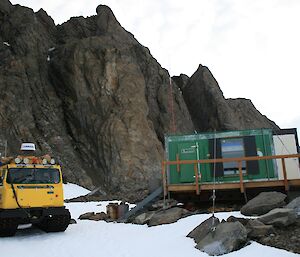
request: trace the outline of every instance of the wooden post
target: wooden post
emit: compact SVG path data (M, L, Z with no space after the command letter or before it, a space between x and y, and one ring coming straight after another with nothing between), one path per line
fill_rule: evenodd
M165 161L163 161L162 164L162 172L163 182L163 186L164 196L166 197L168 193L167 186L165 167L166 165L165 166Z
M177 166L177 171L179 174L180 170L180 165L178 162L176 166ZM179 155L177 152L176 157L176 161L179 162Z
M289 187L287 179L286 167L285 163L285 159L283 158L281 159L282 163L283 173L284 179L284 183L285 191L288 191L289 189Z
M196 188L196 194L199 195L200 194L199 187L199 181L198 170L197 163L194 164L195 179L196 181L195 180Z
M240 189L241 193L244 193L244 185L243 180L242 165L242 161L238 161L239 173L240 185Z

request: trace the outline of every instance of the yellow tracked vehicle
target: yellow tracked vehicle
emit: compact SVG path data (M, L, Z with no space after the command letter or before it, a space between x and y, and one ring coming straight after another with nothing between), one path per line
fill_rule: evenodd
M61 166L57 164L55 160L48 155L40 157L33 156L32 153L35 148L34 144L29 143L21 145L21 149L24 153L15 158L11 157L2 158L0 165L0 236L12 236L16 233L18 225L31 223L36 226L47 232L56 232L65 231L69 224L71 216L69 211L64 205L63 188Z

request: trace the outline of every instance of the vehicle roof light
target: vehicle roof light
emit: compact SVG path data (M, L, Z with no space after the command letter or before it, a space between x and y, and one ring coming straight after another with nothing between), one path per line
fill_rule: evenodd
M20 150L23 151L35 151L36 149L35 144L33 143L22 143L21 146Z
M45 165L48 163L47 159L44 158L42 161L42 164Z
M29 164L30 160L28 158L24 158L23 162L26 164Z
M50 162L53 166L55 163L55 159L52 158L50 161Z

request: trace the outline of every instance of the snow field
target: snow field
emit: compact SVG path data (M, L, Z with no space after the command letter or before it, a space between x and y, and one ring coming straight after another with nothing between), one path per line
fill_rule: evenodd
M186 237L189 232L203 221L211 216L210 214L201 214L188 217L180 220L176 223L148 228L146 225L138 225L118 223L108 223L101 221L77 220L80 214L91 211L97 212L106 211L106 205L110 202L91 202L87 203L67 203L66 205L70 210L72 217L76 219L77 224L70 225L66 231L61 233L46 233L37 229L31 228L20 229L14 238L0 238L1 256L14 257L77 257L175 257L200 257L208 255L194 248L195 244L193 240ZM231 253L224 256L233 257L241 256L246 257L260 256L269 257L287 257L300 256L286 251L261 245L253 241L250 245L236 252ZM65 185L66 198L74 197L85 194L89 191L78 186L70 184ZM238 212L228 212L226 213L217 213L216 216L220 219L225 219L231 215L238 216L243 216Z

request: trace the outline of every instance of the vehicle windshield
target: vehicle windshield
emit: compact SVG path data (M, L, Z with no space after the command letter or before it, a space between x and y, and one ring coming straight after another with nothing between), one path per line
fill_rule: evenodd
M60 182L60 174L58 169L50 168L44 168L40 169L36 168L11 168L8 170L6 182L12 184L56 184Z

